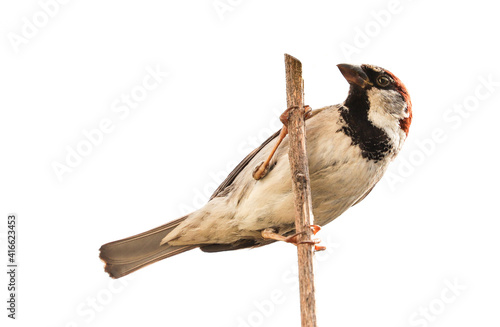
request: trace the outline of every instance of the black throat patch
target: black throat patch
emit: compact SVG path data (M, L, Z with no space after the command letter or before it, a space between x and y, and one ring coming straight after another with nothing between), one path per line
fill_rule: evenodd
M385 157L392 148L388 135L381 129L373 125L368 118L369 103L366 91L359 88L355 87L350 90L349 95L345 102L345 106L343 106L339 109L344 125L339 131L352 138L352 144L360 147L363 158L377 162Z

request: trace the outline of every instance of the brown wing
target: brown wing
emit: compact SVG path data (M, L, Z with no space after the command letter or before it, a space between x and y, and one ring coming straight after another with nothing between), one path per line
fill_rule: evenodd
M228 176L219 186L214 192L210 198L211 200L219 195L226 187L230 186L235 179L239 174L248 164L255 156L258 152L273 140L277 138L280 133L281 129L280 129L266 140L257 148L255 149L246 156L234 169Z
M273 140L277 138L281 131L280 129L266 140L257 148L255 149L242 160L219 186L214 192L210 198L209 201L218 196L229 186L230 186L235 179L239 174L248 164L255 156L261 150L268 144ZM327 107L314 110L306 117L306 121L311 118L326 108Z

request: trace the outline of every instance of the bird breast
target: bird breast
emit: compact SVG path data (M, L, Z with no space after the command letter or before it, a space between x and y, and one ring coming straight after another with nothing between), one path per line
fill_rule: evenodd
M385 159L377 162L363 158L359 146L353 144L350 137L339 131L342 126L339 113L339 106L331 106L323 109L306 122L307 147L313 206L313 211L316 221L320 225L324 225L336 218L351 206L377 183L382 176L388 163ZM286 137L277 152L271 164L273 168L265 178L259 181L252 180L251 171L266 157L274 143L273 141L257 155L235 182L239 185L246 185L234 191L229 202L238 200L232 203L238 224L238 228L242 230L260 230L270 227L293 226L294 220L293 196L290 170L288 156L288 137Z

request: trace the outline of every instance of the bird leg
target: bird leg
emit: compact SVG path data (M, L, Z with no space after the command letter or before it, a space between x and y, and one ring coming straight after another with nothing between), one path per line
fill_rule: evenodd
M287 129L288 124L289 114L290 110L294 107L289 107L291 108L286 109L284 113L280 116L280 120L284 125L280 133L277 141L266 160L259 165L255 168L252 176L256 180L261 179L266 176L269 170L269 165L272 158L282 141L288 133L288 127ZM312 110L310 106L306 105L304 108L304 119L308 118Z
M274 240L287 242L287 237L281 235L274 232L275 231L271 228L265 228L261 233L262 237L265 239L270 239Z
M253 177L256 181L257 180L261 179L267 175L269 168L269 164L275 152L284 138L287 134L288 130L286 126L283 126L279 135L277 143L276 143L267 159L258 166L255 169L253 173Z
M286 237L276 233L272 228L266 228L260 233L264 239L269 239L291 243L295 245L304 244L311 244L315 246L315 251L323 251L327 247L316 245L322 241L319 239L315 239L307 241L297 241L298 236L305 232L296 233L293 235ZM314 235L322 228L317 225L312 225L308 227L310 227Z

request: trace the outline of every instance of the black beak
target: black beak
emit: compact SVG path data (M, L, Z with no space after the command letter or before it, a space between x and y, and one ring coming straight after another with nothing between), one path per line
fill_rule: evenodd
M361 67L359 66L348 64L338 64L337 66L345 78L350 84L354 84L364 88L367 86L371 86L374 85L370 82L368 77Z

